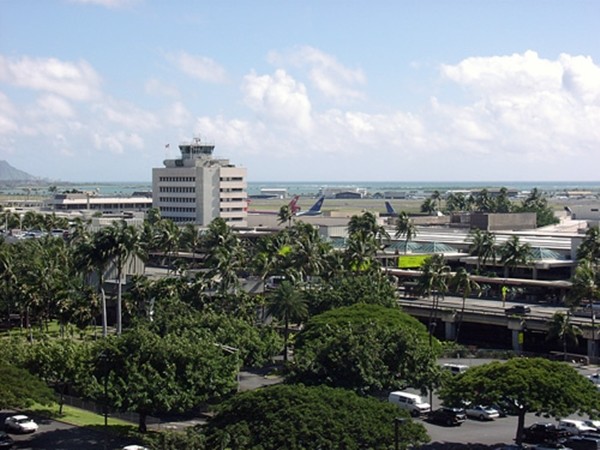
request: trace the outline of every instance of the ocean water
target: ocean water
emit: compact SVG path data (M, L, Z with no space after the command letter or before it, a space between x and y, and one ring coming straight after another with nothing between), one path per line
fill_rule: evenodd
M364 189L370 194L388 191L430 193L436 190L443 193L449 190L465 190L486 188L488 189L504 187L521 191L529 191L536 188L547 195L559 195L566 191L579 190L600 193L600 181L566 181L555 182L549 181L513 182L509 181L503 182L472 182L448 181L442 182L422 181L424 182L380 181L358 181L336 182L320 181L314 182L271 181L269 182L248 182L248 195L259 195L262 189L286 189L289 195L296 195L313 196L325 189L340 189L349 190ZM100 195L129 196L135 192L149 192L152 188L151 182L102 182L56 184L58 192L74 189L85 191L95 191ZM45 193L45 188L37 188L38 193ZM23 188L18 191L23 194Z

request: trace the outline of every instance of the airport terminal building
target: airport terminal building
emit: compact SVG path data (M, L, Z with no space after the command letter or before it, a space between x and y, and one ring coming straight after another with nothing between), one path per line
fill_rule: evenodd
M159 209L162 217L170 219L181 225L189 223L206 227L216 217L223 218L230 227L247 227L247 172L245 168L237 167L225 159L213 159L214 145L202 141L195 137L192 142L180 144L181 158L164 160L164 168L154 168L152 176L152 202L154 207Z

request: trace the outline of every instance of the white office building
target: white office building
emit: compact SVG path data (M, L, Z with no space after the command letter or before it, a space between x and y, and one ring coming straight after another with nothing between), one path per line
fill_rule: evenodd
M232 227L247 227L247 188L246 169L230 164L229 160L213 158L214 144L203 142L198 138L194 138L192 142L180 144L181 157L177 159L169 159L164 161L165 168L154 168L152 186L153 206L159 209L162 217L171 219L178 224L191 223L206 227L214 218L221 217Z

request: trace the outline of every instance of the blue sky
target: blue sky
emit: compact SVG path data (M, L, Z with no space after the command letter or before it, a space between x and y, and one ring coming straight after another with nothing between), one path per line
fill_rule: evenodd
M600 179L600 2L596 0L389 0L206 1L176 0L0 0L0 158L34 175L61 181L150 181L152 167L161 167L163 159L176 157L178 144L197 135L216 144L215 155L247 168L249 181L596 181Z

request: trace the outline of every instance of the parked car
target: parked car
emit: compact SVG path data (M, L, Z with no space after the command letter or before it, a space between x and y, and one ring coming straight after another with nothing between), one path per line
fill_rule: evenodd
M459 374L469 369L469 366L460 364L448 363L446 363L442 365L443 369L448 371L454 375Z
M600 437L597 438L584 436L573 436L565 441L565 445L566 445L574 450L600 450Z
M38 426L32 419L25 415L16 415L5 418L5 430L20 433L32 433L38 430Z
M500 417L499 412L491 407L487 406L480 405L477 405L466 408L465 412L468 417L476 418L480 420L492 420L496 418Z
M597 385L600 385L600 372L598 372L594 374L588 376L588 379Z
M461 408L442 407L434 411L429 414L428 418L430 422L448 426L458 426L462 424L466 420L466 416L465 411Z
M583 420L584 424L590 427L595 428L597 432L600 432L600 420L591 420L587 419L589 420Z
M518 415L518 408L513 401L506 400L502 399L497 402L490 405L494 409L498 410L500 417L505 417L508 415Z
M535 423L523 430L522 437L523 442L530 444L537 444L547 442L556 442L562 439L566 439L570 435L567 431L560 429L553 423L543 423Z
M572 435L576 435L583 434L589 432L594 432L597 430L593 427L587 426L582 420L566 419L561 419L558 424L558 428L568 431Z
M0 431L0 449L9 449L13 448L14 444L14 440L6 433L2 431Z
M401 391L394 391L389 394L388 399L389 402L396 405L400 408L406 410L414 417L429 413L431 411L431 407L429 403L423 401L419 395Z
M529 306L523 305L515 305L511 307L506 309L505 310L505 314L510 315L523 315L527 314L531 312L531 308Z

